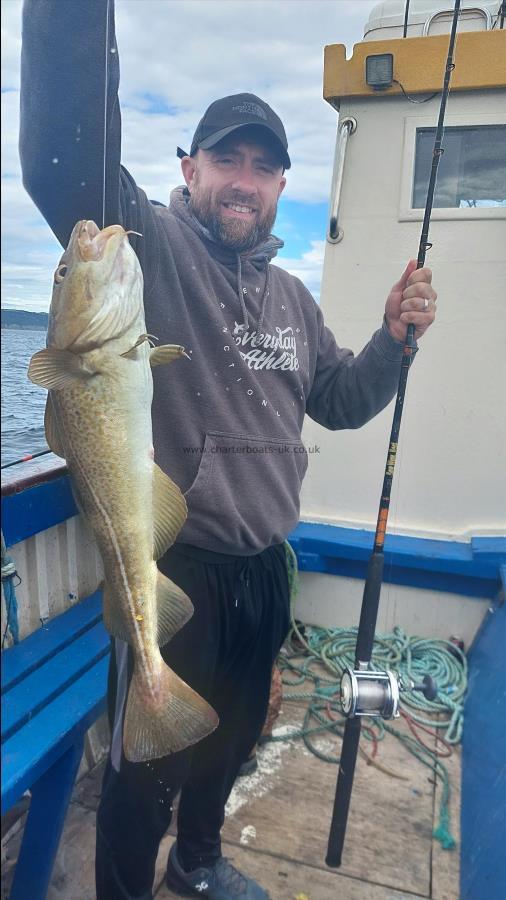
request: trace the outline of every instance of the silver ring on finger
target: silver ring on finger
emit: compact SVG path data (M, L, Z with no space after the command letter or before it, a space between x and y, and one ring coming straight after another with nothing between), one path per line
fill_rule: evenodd
M428 310L429 306L429 300L426 298L424 298L424 301L423 312L425 312Z

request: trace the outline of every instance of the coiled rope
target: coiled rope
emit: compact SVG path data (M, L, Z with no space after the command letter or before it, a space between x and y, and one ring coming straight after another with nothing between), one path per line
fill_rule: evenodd
M454 849L455 841L450 831L450 782L447 768L441 760L451 755L452 747L460 743L463 727L463 711L467 680L467 662L464 653L450 641L426 639L408 636L400 627L395 627L390 634L376 634L372 659L372 667L393 672L407 684L409 679L416 683L422 682L425 675L433 676L438 686L438 698L429 702L420 692L402 691L400 710L410 729L411 734L405 734L380 718L364 717L363 735L373 746L370 754L361 746L361 752L368 762L393 778L406 780L405 776L388 768L377 760L378 746L387 733L397 738L405 748L440 779L442 786L439 811L439 821L433 833L444 849ZM323 761L336 764L340 757L323 752L315 745L314 738L326 733L343 736L345 720L339 702L340 678L346 666L354 666L357 628L323 628L301 625L294 617L295 600L298 592L297 559L292 547L285 543L291 602L291 632L278 660L284 686L283 702L308 701L302 726L290 733L290 738L301 738L309 751ZM427 732L433 739L437 738L436 746L428 746L423 735ZM270 740L286 740L286 735L278 735Z

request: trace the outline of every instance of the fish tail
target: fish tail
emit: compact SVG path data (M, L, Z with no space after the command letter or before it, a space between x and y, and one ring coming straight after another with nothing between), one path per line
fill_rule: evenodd
M130 685L124 724L123 741L124 752L127 759L132 762L140 762L168 755L184 749L202 739L213 731L218 725L218 716L209 704L167 666L163 663L157 676L156 699L147 688L145 679L136 664Z

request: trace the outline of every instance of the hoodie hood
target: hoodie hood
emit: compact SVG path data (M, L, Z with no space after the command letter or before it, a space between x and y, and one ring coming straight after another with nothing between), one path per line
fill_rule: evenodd
M169 210L178 218L183 220L190 227L206 242L208 250L214 258L228 266L235 266L237 281L237 295L245 327L249 327L249 317L245 302L242 281L242 263L246 260L254 265L257 269L265 269L265 281L261 301L261 312L256 326L261 329L263 323L269 290L269 263L284 245L283 241L272 234L265 240L250 250L241 253L215 240L207 228L194 216L189 207L190 194L186 186L179 186L171 191Z

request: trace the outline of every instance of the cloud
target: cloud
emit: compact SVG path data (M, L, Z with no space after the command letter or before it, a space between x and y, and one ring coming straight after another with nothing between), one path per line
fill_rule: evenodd
M319 300L325 248L325 241L321 241L311 241L311 249L303 253L302 257L293 259L282 257L276 257L272 262L300 279L317 300Z
M330 43L344 43L350 53L353 43L360 40L374 0L172 0L116 0L117 39L121 64L120 96L123 126L122 161L151 198L167 203L171 189L182 181L175 146L189 147L194 129L205 109L215 98L242 91L257 93L270 103L285 122L292 162L285 197L290 200L313 204L328 201L337 119L335 111L322 99L323 47ZM3 253L7 265L27 266L26 276L12 281L12 270L7 269L3 291L4 301L47 310L52 276L61 249L22 187L18 155L19 66L21 42L21 0L2 0L2 114ZM313 246L300 260L289 260L291 270L311 280L312 290L319 280ZM37 277L32 266L48 266ZM300 232L305 227L302 217L297 223ZM25 303L21 286L25 282L27 290Z

